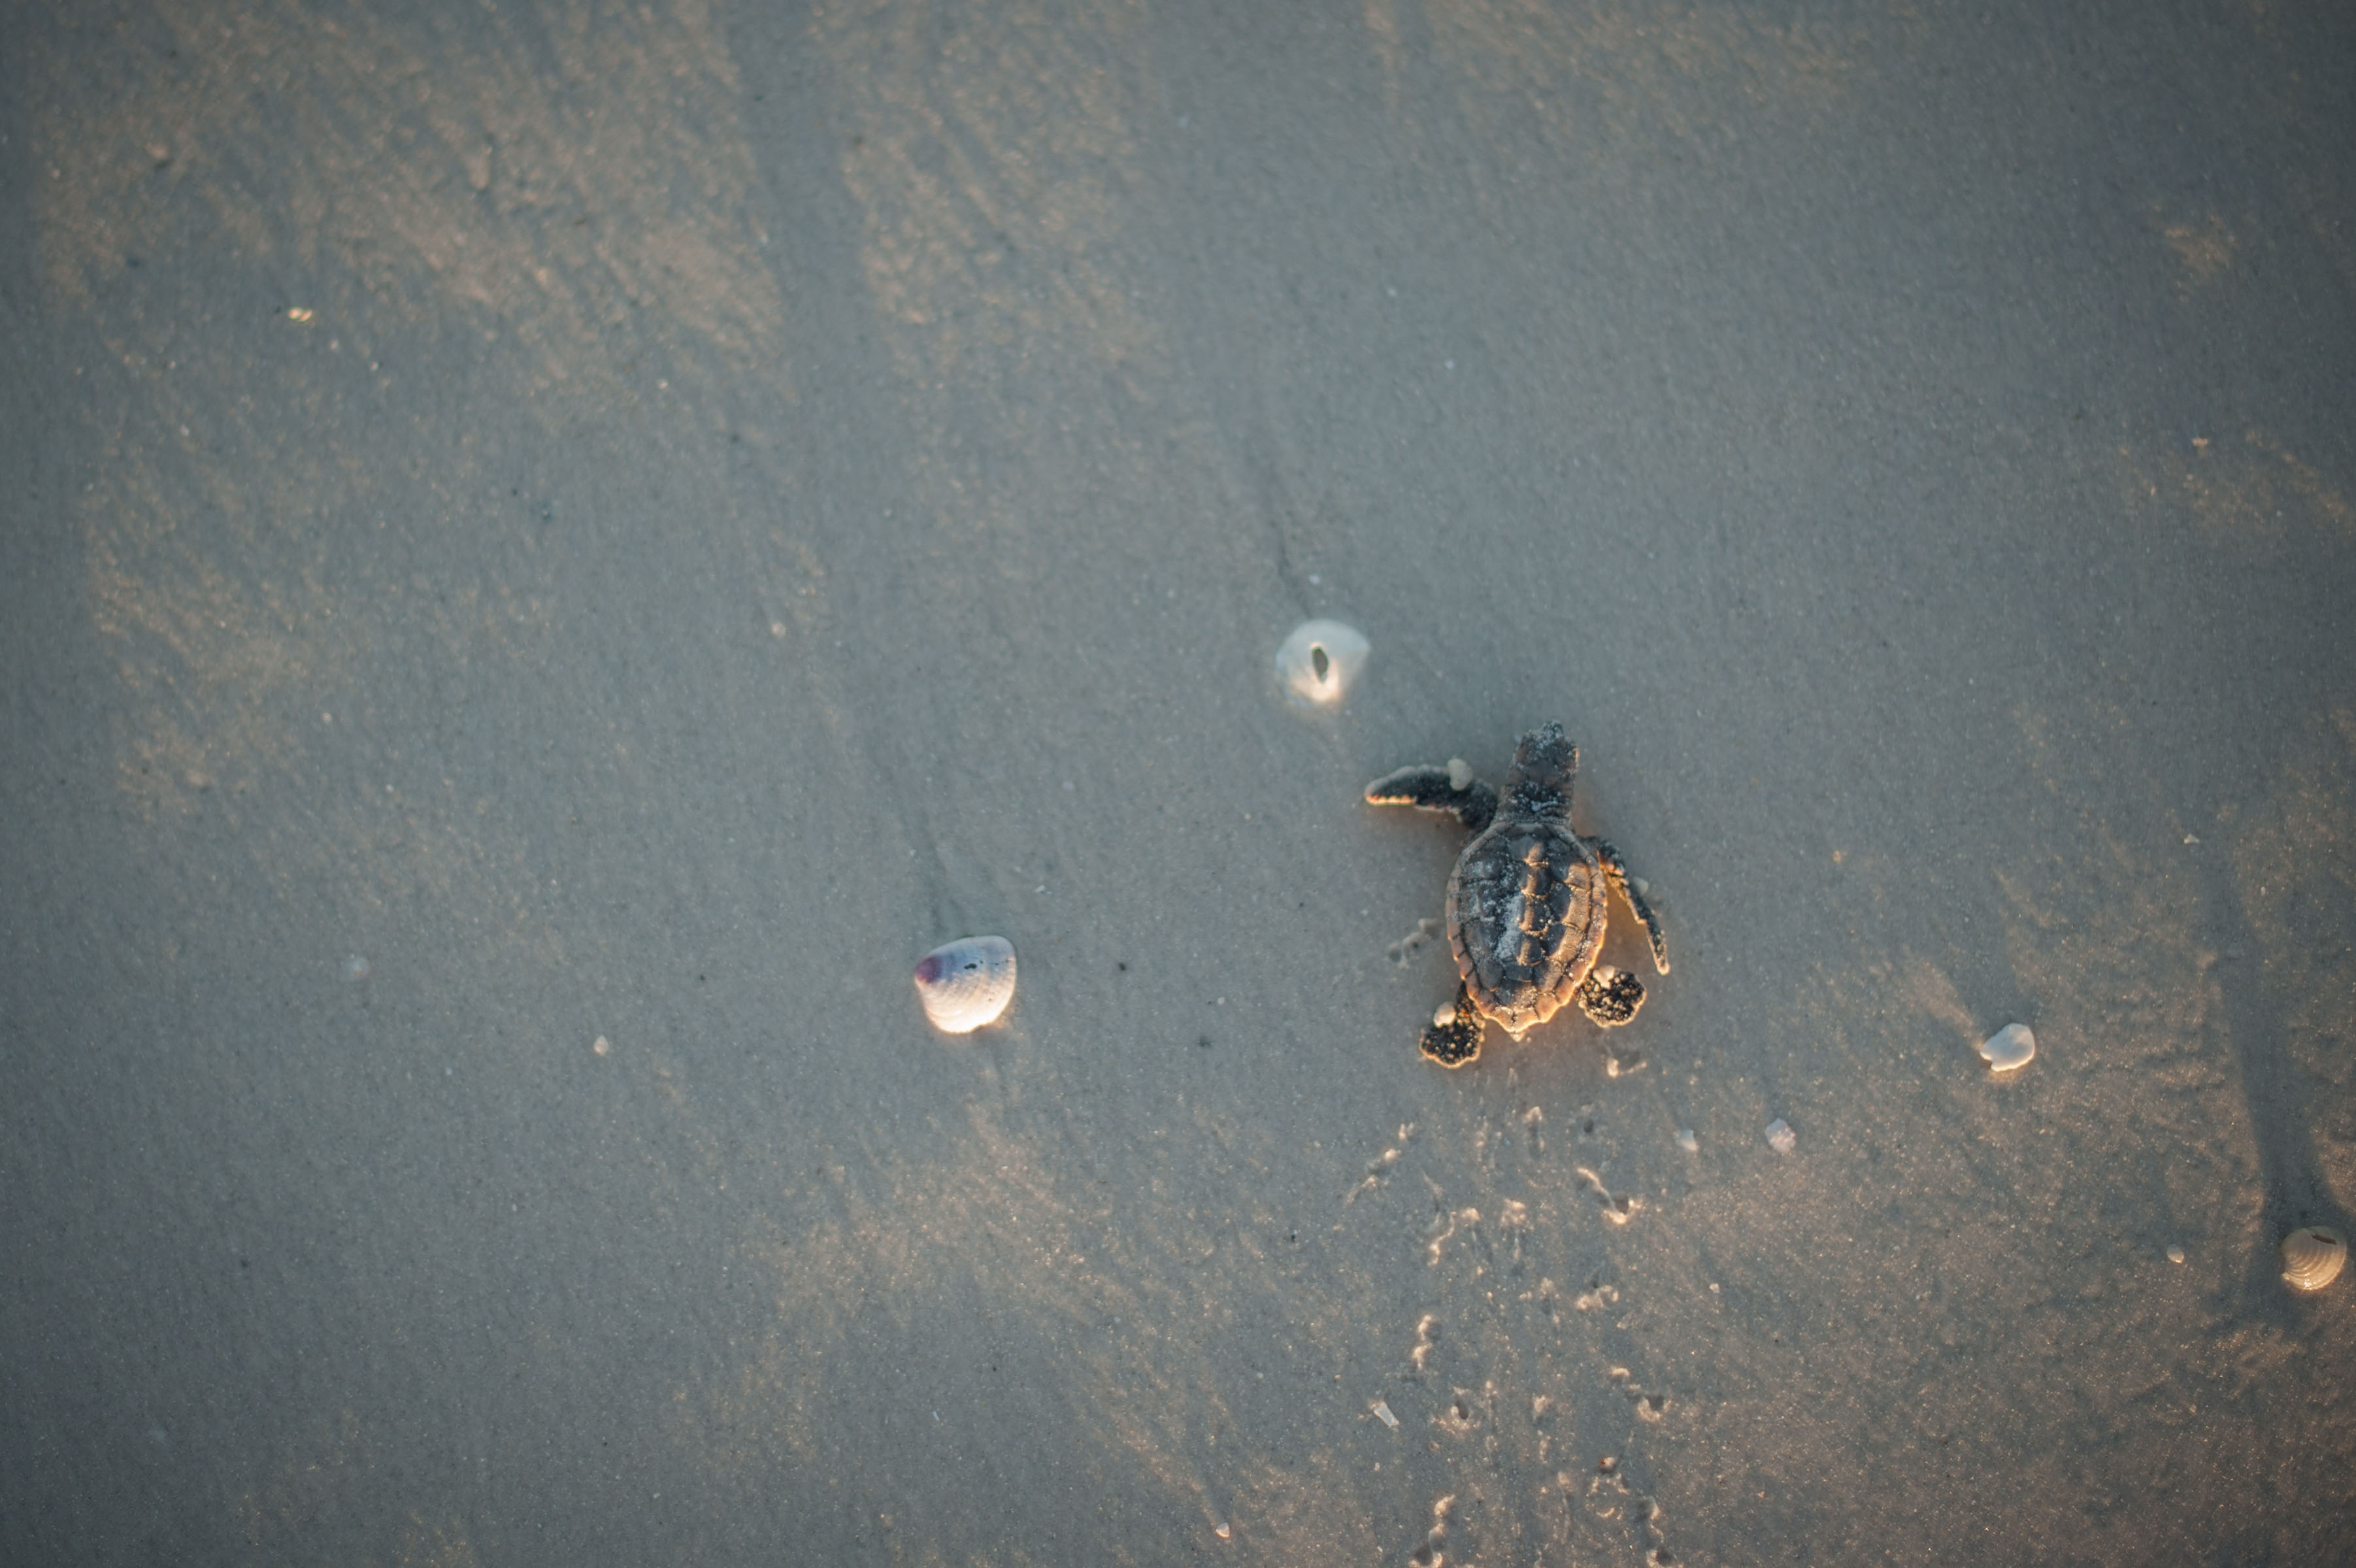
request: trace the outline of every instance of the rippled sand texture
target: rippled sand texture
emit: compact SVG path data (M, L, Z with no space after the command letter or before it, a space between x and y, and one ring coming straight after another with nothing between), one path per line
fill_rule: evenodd
M2346 368L2356 360L2356 125L2332 72L2356 26L2330 10L2235 6L2118 23L2018 4L1961 17L1896 6L1368 0L1270 6L1068 3L198 5L16 8L0 58L5 301L0 766L0 1317L11 1348L0 1560L488 1562L1266 1563L2325 1561L2356 1527L2351 1282L2289 1289L2282 1240L2355 1209L2356 468ZM1553 718L1584 748L1578 822L1644 869L1677 964L1658 982L1622 919L1601 958L1648 975L1642 1015L1606 1036L1569 1013L1445 1074L1415 1044L1455 982L1440 918L1456 826L1364 805L1364 781L1414 757L1500 778L1518 733ZM987 930L1021 952L1020 1003L970 1034L936 1032L910 977L928 949ZM1997 1074L1978 1047L2008 1023L2034 1030L2034 1061Z

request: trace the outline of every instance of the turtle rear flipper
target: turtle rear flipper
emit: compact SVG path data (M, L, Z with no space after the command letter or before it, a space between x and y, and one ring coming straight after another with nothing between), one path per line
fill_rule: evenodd
M1460 983L1452 1004L1441 1007L1421 1035L1419 1044L1422 1053L1441 1066L1453 1069L1468 1064L1479 1055L1484 1025L1471 999L1466 986Z
M1472 777L1470 769L1458 760L1446 767L1415 766L1400 768L1368 784L1364 796L1370 804L1407 804L1424 810L1453 813L1466 830L1476 833L1487 827L1497 808L1499 797L1494 788Z
M1617 1026L1630 1022L1644 1001L1644 989L1632 973L1606 965L1597 965L1573 992L1573 996L1590 1019L1601 1027Z

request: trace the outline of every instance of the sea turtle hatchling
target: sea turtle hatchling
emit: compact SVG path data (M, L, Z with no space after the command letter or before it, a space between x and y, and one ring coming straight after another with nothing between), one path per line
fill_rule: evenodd
M1665 975L1670 968L1661 927L1613 848L1601 838L1581 837L1573 831L1570 804L1579 753L1556 723L1522 735L1502 792L1476 779L1463 761L1402 768L1368 784L1365 798L1372 804L1403 804L1452 814L1475 835L1460 855L1448 884L1447 926L1461 980L1453 1003L1440 1009L1419 1040L1423 1053L1447 1068L1462 1067L1478 1056L1485 1020L1494 1020L1516 1038L1573 1000L1601 1027L1627 1024L1643 1003L1645 991L1633 974L1596 962L1606 930L1608 887L1618 890L1647 931L1655 968Z

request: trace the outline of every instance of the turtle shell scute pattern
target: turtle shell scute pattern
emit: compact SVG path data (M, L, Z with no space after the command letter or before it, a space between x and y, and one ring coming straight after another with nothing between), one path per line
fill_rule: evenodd
M1475 1004L1515 1036L1549 1018L1567 1003L1592 968L1601 943L1604 923L1604 880L1594 853L1563 823L1522 821L1497 822L1468 846L1456 865L1449 888L1450 934L1457 965Z

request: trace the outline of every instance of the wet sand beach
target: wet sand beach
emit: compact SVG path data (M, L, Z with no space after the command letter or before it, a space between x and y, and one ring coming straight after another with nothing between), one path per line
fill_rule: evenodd
M33 1563L2329 1563L2356 1536L2356 1276L2301 1294L2280 1279L2285 1235L2356 1215L2356 20L2312 5L1976 8L1462 0L1155 6L1119 0L392 6L161 3L0 11L0 1559ZM1608 1034L1570 1010L1451 1072L1415 1049L1457 979L1442 922L1457 825L1362 800L1377 775L1455 759L1496 783L1521 733L1558 720L1581 748L1575 825L1618 846L1662 918L1670 973L1616 903L1603 953L1650 994ZM911 977L929 950L987 934L1018 955L1012 1007L969 1034L933 1028ZM1313 618L1366 639L1338 702L1291 700L1278 649ZM2036 1055L1997 1073L1979 1047L2019 1022Z

